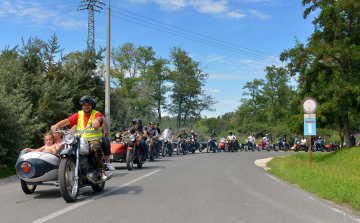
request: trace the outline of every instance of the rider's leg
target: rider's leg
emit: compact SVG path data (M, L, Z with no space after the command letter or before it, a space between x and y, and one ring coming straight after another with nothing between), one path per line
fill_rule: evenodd
M283 142L282 141L283 145L284 149L285 148L285 144L287 143Z
M269 142L266 142L267 148L270 148L270 146Z
M143 154L142 152L142 155L145 159L148 153L148 148L146 144L146 140L145 139L141 139L140 142L140 143L142 150Z
M100 140L94 140L90 142L90 151L89 151L94 158L95 162L95 163L100 170L101 172L102 177L101 177L103 181L105 181L111 178L113 176L110 173L108 177L105 173L105 167L103 161L103 152Z
M105 164L107 168L111 171L115 170L115 168L110 162L111 148L110 143L110 139L106 137L102 137L103 147L102 146L105 159Z

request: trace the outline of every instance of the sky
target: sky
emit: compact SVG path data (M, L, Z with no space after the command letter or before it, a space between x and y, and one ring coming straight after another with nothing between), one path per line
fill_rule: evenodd
M235 111L240 104L240 100L244 91L242 86L256 78L265 78L264 69L268 66L274 65L278 67L287 65L279 60L279 56L283 50L294 47L296 38L304 43L314 30L312 23L314 14L303 20L302 14L305 9L302 5L300 0L121 0L111 0L111 46L120 46L128 41L138 46L152 46L157 57L168 58L172 47L181 47L189 53L193 60L200 62L202 67L209 76L203 89L205 94L210 95L218 102L214 107L214 112L204 111L202 115L212 117ZM30 37L37 37L43 40L48 40L55 32L65 53L86 49L88 15L86 11L77 11L81 1L66 0L56 1L52 0L8 1L0 0L0 26L2 30L0 37L0 49L22 45L22 37L25 41ZM107 9L108 0L101 11L95 14L95 32L96 48L106 47Z

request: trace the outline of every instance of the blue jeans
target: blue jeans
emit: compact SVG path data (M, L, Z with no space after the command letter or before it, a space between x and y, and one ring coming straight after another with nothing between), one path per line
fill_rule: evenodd
M320 147L321 150L323 146L323 143L319 143Z
M147 155L149 150L149 148L148 143L146 139L142 139L141 138L140 143L143 153L143 155Z
M216 147L217 151L221 151L220 150L216 141L214 141L214 143Z
M284 150L285 148L285 146L286 142L282 142L283 144Z
M267 148L270 148L270 146L269 142L265 142L267 146Z

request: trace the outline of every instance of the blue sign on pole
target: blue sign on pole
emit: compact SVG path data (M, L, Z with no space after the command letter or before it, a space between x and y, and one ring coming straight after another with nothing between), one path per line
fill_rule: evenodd
M316 119L304 119L304 135L316 135Z

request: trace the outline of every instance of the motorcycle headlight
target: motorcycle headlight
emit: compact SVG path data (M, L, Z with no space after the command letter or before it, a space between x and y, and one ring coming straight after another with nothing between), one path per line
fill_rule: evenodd
M166 138L164 141L165 143L169 141L167 140Z
M64 138L65 145L66 144L72 144L75 140L75 136L71 134L66 134Z
M136 138L135 135L131 135L129 138L130 141L135 141Z

